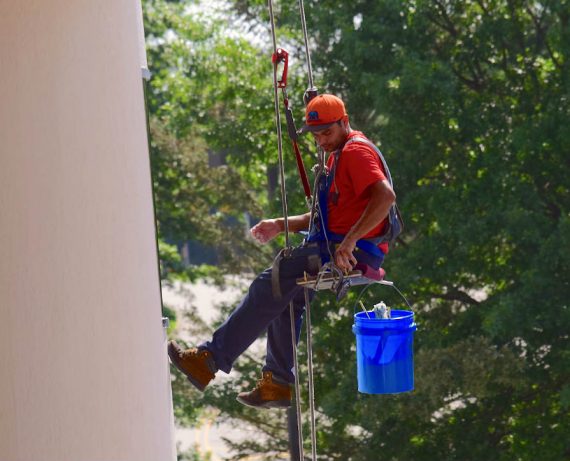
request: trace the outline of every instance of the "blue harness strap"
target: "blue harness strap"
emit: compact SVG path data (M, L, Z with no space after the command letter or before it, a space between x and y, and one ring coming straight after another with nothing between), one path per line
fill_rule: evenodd
M333 233L329 230L328 211L328 197L331 186L333 182L341 150L337 150L333 155L335 155L335 161L332 169L328 174L321 176L320 180L317 186L318 190L319 210L320 215L315 222L311 223L311 229L307 241L311 242L320 241L327 241L339 243L343 241L345 235ZM385 254L378 247L379 239L361 239L356 242L356 247L376 257L383 258Z
M356 242L356 247L374 256L383 257L384 253L380 249L375 242L375 239L361 239ZM344 235L340 234L336 234L331 232L328 232L329 241L340 243L344 239Z

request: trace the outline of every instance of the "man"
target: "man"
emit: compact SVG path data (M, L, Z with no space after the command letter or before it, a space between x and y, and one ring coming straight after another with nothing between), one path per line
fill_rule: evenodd
M372 244L373 251L365 251L357 247L362 242L382 236L387 224L387 216L395 200L395 195L378 154L360 132L351 129L344 104L338 97L324 93L311 100L306 109L306 123L299 132L310 132L323 150L330 154L327 163L329 173L327 183L322 187L325 193L320 205L326 219L319 218L319 222L310 227L310 213L288 218L289 231L296 232L312 229L307 243L295 249L279 263L278 277L280 296L275 292L271 268L263 272L252 282L248 293L228 319L215 331L211 340L194 349L183 350L173 340L169 344L169 355L173 363L197 389L203 391L219 369L229 374L233 362L267 329L267 356L261 379L253 391L240 393L237 398L241 403L255 407L288 407L291 403L290 383L294 383L293 357L289 303L293 303L297 338L298 342L305 302L303 289L296 284L296 279L303 276L304 271L315 274L314 257L326 260L331 253L336 264L342 271L350 271L359 261L378 270L389 247L386 242ZM252 237L265 244L284 231L284 219L263 220L251 229Z

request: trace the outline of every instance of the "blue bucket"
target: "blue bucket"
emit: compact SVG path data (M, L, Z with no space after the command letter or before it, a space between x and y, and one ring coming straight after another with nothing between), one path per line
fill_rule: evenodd
M414 389L413 355L413 334L416 329L413 312L402 310L392 310L390 319L377 319L371 311L369 319L364 311L354 315L355 322L352 328L356 338L358 391L362 393L375 394L392 394L410 391Z

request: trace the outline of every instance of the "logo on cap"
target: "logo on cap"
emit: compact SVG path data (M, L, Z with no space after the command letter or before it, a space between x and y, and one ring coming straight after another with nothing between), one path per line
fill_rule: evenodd
M308 120L314 121L319 120L319 115L317 111L310 111L308 115Z

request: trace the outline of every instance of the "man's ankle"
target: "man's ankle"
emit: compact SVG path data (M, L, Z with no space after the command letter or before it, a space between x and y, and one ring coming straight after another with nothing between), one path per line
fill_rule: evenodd
M272 374L272 379L275 383L286 386L290 385L292 383L290 383L285 379L277 375L273 372L271 372Z
M212 372L212 373L216 374L219 369L219 367L217 366L213 352L207 348L203 346L198 346L197 350L201 351L205 351L209 353L208 354L206 358L206 362L209 368Z

